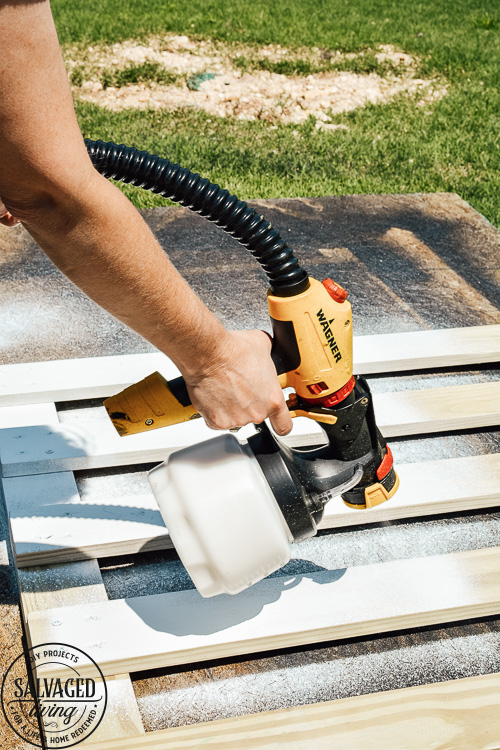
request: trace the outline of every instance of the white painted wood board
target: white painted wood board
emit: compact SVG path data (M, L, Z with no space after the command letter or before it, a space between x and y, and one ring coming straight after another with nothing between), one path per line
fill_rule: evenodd
M0 459L2 477L72 470L98 468L164 460L173 450L213 437L216 433L208 428L201 419L145 433L119 438L102 406L87 409L71 410L59 414L63 424L44 425L22 428L11 428L3 431ZM432 388L374 395L374 402L378 425L385 437L488 426L500 424L500 381L447 387ZM292 436L284 440L290 445L317 444L323 442L322 433L308 418L298 418ZM253 430L251 425L239 433L245 437Z
M171 548L172 544L146 477L134 473L114 474L87 478L80 496L72 471L3 479L4 496L10 519L18 567L135 553L146 550ZM399 465L400 487L396 495L388 502L363 512L349 508L338 497L331 500L326 507L320 529L348 527L359 524L500 506L500 454L488 454Z
M18 567L56 563L65 561L134 553L144 550L168 548L172 545L153 494L146 480L141 482L114 474L107 477L96 477L87 482L88 490L80 496L72 471L3 479L3 491L10 519Z
M216 432L208 428L202 419L140 434L123 437L119 436L108 417L103 406L65 412L65 422L27 427L23 430L16 428L3 430L0 458L1 473L3 477L71 470L90 469L146 462L162 461L173 450L215 436Z
M129 355L111 356L4 365L0 366L0 405L23 404L52 401L67 401L105 397L113 395L129 385L140 380L155 371L160 371L167 379L177 377L180 373L171 360L161 352Z
M82 562L48 567L37 567L22 571L16 571L20 598L21 611L26 625L31 612L85 602L107 601L107 596L98 564L95 559ZM92 739L106 740L111 738L136 736L145 733L129 675L121 674L108 681L108 702L106 714ZM57 413L53 402L9 407L0 407L0 425L4 428L8 427L16 429L26 425L43 425L57 420ZM29 627L25 627L28 646L32 644ZM2 448L2 437L5 431L0 428L0 453Z
M98 564L96 560L46 567L34 567L18 572L18 580L21 608L25 622L28 622L30 613L42 611L56 607L70 606L77 603L84 604L108 601ZM92 742L102 741L120 738L144 736L144 729L129 674L120 674L106 681L108 698L106 712L98 728L92 735ZM31 635L28 626L27 631L28 643L32 643Z
M24 442L24 436L27 430L45 429L44 425L58 424L58 417L54 403L41 403L32 405L8 406L0 407L0 476L2 475L1 466L1 457L4 452L13 449L22 458L24 448L20 447L20 443Z
M54 403L38 403L35 405L26 405L6 406L0 407L0 440L2 436L2 430L10 428L22 427L34 425L43 425L48 423L57 422L57 412Z
M178 370L168 357L159 353L151 353L5 365L0 366L0 405L23 404L54 401L67 401L110 396L158 369L167 379L178 376ZM354 371L358 374L366 374L438 367L443 367L500 361L500 325L373 335L354 338Z
M500 453L480 455L396 465L396 470L400 478L400 486L395 496L385 503L365 511L356 510L348 507L338 497L327 503L323 520L319 525L319 529L331 529L349 526L445 513L464 512L468 510L500 506Z
M29 615L28 622L34 644L57 640L74 644L96 660L105 674L110 675L307 644L492 615L500 614L500 547L445 555L389 562L297 576L285 576L267 579L236 596L223 595L205 600L194 590L68 607Z
M495 673L480 676L365 695L185 726L149 732L137 743L133 738L86 745L86 750L135 750L139 747L145 750L253 750L275 750L280 747L290 750L446 750L500 750L500 712L497 707L500 690L500 675Z

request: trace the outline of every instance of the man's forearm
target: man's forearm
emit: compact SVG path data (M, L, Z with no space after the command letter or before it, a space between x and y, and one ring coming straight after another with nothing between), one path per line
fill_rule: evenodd
M57 266L89 296L173 358L186 378L193 402L210 426L221 428L261 421L269 416L276 430L285 435L292 426L270 355L271 343L262 331L227 332L174 269L133 205L111 184L93 169L80 134L48 0L32 3L0 2L0 198L6 206L0 209L3 223L13 224L13 217L20 220Z
M77 285L112 314L169 355L186 376L210 370L211 364L224 349L227 331L198 298L176 270L132 204L106 179L95 173L81 196L53 198L48 204L26 208L11 206L13 210L54 263Z
M22 222L52 260L76 284L110 312L170 355L186 374L209 365L210 354L215 349L208 339L212 338L224 347L225 331L175 270L134 207L115 187L93 169L77 125L69 87L48 2L33 4L5 4L0 0L0 180L0 197L11 214ZM189 345L184 341L188 325L190 329ZM197 329L206 331L206 336L196 335ZM193 314L186 315L186 309L191 309Z

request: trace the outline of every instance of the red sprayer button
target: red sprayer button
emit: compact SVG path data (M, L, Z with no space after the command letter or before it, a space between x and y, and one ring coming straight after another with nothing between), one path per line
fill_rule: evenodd
M331 279L327 277L322 283L328 292L331 297L337 302L341 303L345 301L348 295L347 291Z
M385 477L389 472L393 465L393 458L392 453L389 446L386 444L387 452L378 468L376 472L378 477L379 481Z
M353 391L356 383L355 377L353 375L348 382L342 388L326 397L313 399L302 397L303 400L316 406L320 405L328 408L332 407L341 402ZM316 383L311 386L307 386L309 390L314 393ZM327 385L322 383L318 385Z
M307 387L310 392L315 395L318 395L327 389L326 383L316 383L312 384L307 386Z

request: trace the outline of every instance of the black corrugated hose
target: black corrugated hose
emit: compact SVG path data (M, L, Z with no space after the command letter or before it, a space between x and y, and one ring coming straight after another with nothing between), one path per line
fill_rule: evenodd
M135 185L150 190L191 209L219 226L233 236L253 254L265 271L269 279L273 293L279 296L294 296L309 287L308 275L282 237L267 221L245 202L200 175L160 157L127 146L86 139L85 143L94 167L104 176Z

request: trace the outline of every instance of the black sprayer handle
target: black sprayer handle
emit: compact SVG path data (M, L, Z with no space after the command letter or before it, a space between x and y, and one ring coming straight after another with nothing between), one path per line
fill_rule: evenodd
M271 318L273 333L273 340L271 353L271 357L276 367L278 375L297 369L300 364L301 358L295 333L294 325L292 321L281 321Z

